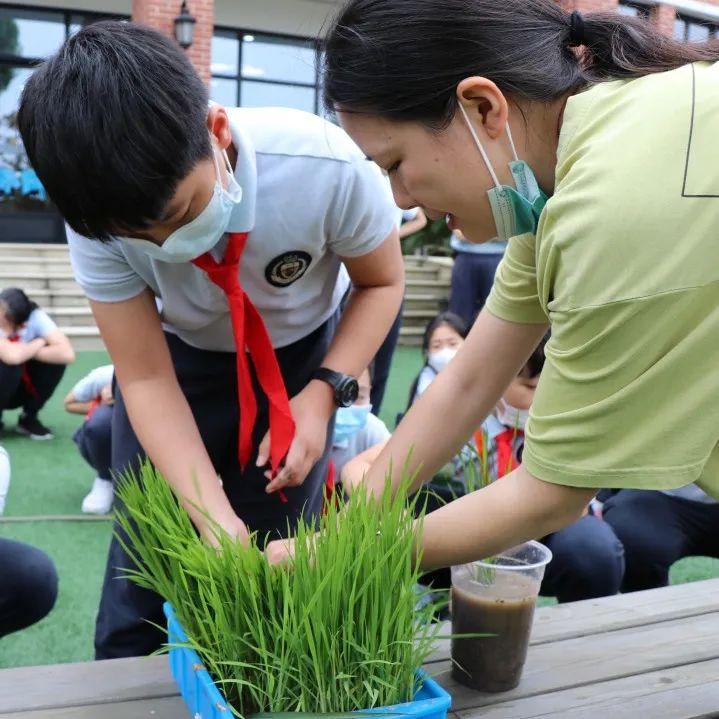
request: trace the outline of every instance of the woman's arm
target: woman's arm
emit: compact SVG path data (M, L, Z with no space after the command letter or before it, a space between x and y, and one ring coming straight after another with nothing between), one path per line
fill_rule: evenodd
M381 494L387 476L391 467L393 487L398 487L404 469L410 473L417 472L417 477L411 489L416 489L453 457L494 407L511 380L516 376L546 331L546 325L512 323L499 319L483 309L464 344L450 364L437 377L407 413L377 460L372 465L365 479L368 488L377 495Z
M46 346L45 340L41 338L37 338L29 342L12 342L3 338L0 341L0 361L8 365L20 365L36 357L40 350Z
M421 542L421 567L426 570L465 563L491 556L530 539L537 539L566 526L580 518L597 490L571 487L545 482L533 476L521 465L519 468L484 488L464 496L425 516Z
M44 337L46 344L33 358L43 363L66 365L72 364L75 360L75 352L69 340L60 329L55 329Z
M92 310L114 364L116 376L132 426L142 446L155 465L179 496L198 529L212 542L212 523L207 520L205 513L233 536L245 540L248 535L245 525L235 514L224 492L205 447L188 403L180 388L164 335L153 295L147 290L133 299L115 303L91 302Z

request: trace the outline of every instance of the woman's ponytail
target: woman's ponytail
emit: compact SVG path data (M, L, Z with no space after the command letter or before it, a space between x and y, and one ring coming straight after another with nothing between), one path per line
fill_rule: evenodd
M570 15L568 39L579 30L583 33L582 43L569 43L581 47L580 59L585 77L591 82L627 78L634 78L671 70L696 61L719 61L719 42L713 41L702 43L685 43L679 42L661 33L650 23L643 19L623 16L616 13L602 12L582 16L575 12Z

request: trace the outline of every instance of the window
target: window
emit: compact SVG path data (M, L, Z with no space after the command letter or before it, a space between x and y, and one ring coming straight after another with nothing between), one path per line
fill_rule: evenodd
M677 15L674 26L674 38L683 42L702 42L719 37L719 25L700 19L689 16Z
M224 105L249 107L272 106L290 107L316 113L318 109L317 75L316 46L313 40L231 30L216 29L212 40L211 57L211 98Z
M624 1L620 0L618 7L618 12L623 15L624 15L649 19L651 12L651 6L632 2L630 1Z
M8 241L62 241L62 223L47 220L47 213L52 210L41 185L29 165L16 125L16 116L21 92L34 66L55 52L66 39L85 25L111 16L94 13L82 13L0 5L0 239ZM32 221L33 212L39 221L25 223L22 217L28 215ZM44 212L45 219L39 219Z

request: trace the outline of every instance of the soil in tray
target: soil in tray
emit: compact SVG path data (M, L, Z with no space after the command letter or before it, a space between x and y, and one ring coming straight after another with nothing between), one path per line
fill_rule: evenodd
M514 576L498 572L493 585L482 588L482 597L458 586L452 586L452 634L487 633L495 636L467 639L453 639L451 651L453 661L452 674L457 681L471 688L488 692L508 691L518 685L525 662L536 601L536 582L521 576Z

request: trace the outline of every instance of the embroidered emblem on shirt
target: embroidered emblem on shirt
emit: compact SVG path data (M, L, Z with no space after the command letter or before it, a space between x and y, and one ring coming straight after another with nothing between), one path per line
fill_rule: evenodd
M269 262L265 270L265 276L267 281L273 286L282 288L291 285L302 277L306 272L312 261L312 256L303 251L291 251L278 256Z

